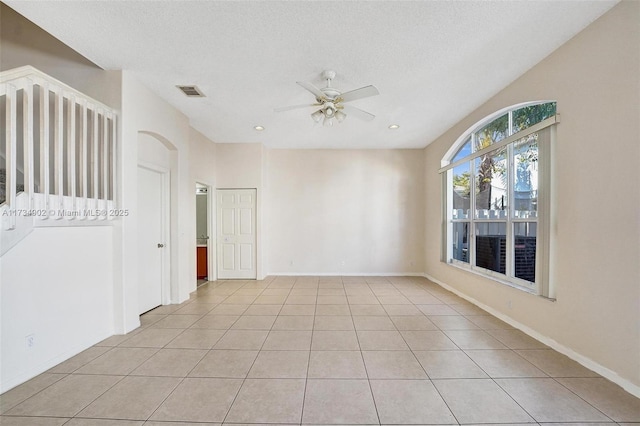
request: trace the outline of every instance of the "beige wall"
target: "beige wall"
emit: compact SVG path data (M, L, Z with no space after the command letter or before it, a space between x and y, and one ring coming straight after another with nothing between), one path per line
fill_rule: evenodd
M259 188L262 184L262 174L263 148L262 144L229 144L221 143L216 145L216 183L218 188Z
M256 263L258 279L263 279L267 272L265 266L265 249L263 245L265 233L265 200L264 185L266 169L264 164L266 148L261 144L216 144L215 152L216 158L215 164L216 172L216 189L242 189L255 188L257 193L257 221L256 230L257 256Z
M267 252L269 273L348 274L423 273L424 224L423 189L423 150L268 150L266 163L267 207Z
M596 362L599 370L640 395L640 193L638 182L640 159L640 3L628 1L620 4L452 128L425 149L426 185L426 270L429 275L516 321L565 348L565 352L574 351L583 363ZM554 186L556 215L552 222L552 236L556 249L553 258L553 278L557 291L557 302L551 302L490 281L440 262L441 182L437 172L442 157L454 141L472 124L498 109L521 102L542 99L557 99L561 122L557 127Z
M215 209L216 165L216 145L199 132L192 128L190 128L189 154L190 164L189 170L191 175L190 181L192 188L189 202L194 208L194 216L196 201L195 188L197 183L208 185L211 189L209 196L210 207L212 208L212 216L209 225L209 233L210 239L208 256L212 267L208 272L211 280L215 275ZM197 235L195 227L187 239L193 242L193 246L189 253L190 258L189 263L192 266L189 273L189 280L192 284L197 282L196 271L197 266L196 259L196 252L195 248Z

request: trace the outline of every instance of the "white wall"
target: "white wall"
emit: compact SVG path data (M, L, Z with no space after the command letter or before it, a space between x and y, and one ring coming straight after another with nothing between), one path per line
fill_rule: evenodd
M621 3L447 132L426 148L426 272L432 277L518 322L599 371L640 396L640 194L637 171L640 165L640 3L630 1ZM472 124L499 109L522 102L543 99L556 99L561 120L557 128L554 187L556 216L552 224L552 236L556 249L553 261L553 278L557 291L557 302L551 302L457 269L440 262L441 182L437 171L443 156L452 143Z
M111 260L112 244L112 226L92 226L88 227L37 228L19 244L0 258L0 317L2 341L0 356L0 393L5 391L50 368L62 361L113 334L112 264ZM34 346L28 349L26 339L28 335L34 335Z
M267 150L267 241L268 269L270 274L407 274L423 272L424 248L424 198L423 150Z
M190 281L191 265L189 251L193 246L190 237L195 230L192 196L193 192L189 172L189 122L185 116L141 83L131 72L122 71L122 113L120 123L121 134L119 151L119 204L121 208L130 210L130 214L117 223L114 237L115 247L115 273L114 289L116 333L131 331L139 326L137 306L137 284L138 268L146 267L137 263L137 183L138 143L142 139L142 153L147 152L145 139L150 135L170 151L171 175L170 239L168 245L172 261L170 278L171 284L171 302L176 303L186 300L195 286Z
M15 247L0 258L0 318L1 324L0 343L0 393L15 386L112 334L114 330L113 311L113 229L108 226L65 227L61 228L37 228ZM120 71L104 71L5 5L0 3L0 71L27 65L31 65L115 109L120 109L121 77ZM26 336L30 334L35 334L35 344L30 350L26 350Z
M137 141L138 145L138 163L144 163L162 167L168 170L170 170L172 166L172 153L160 140L153 136L145 133L139 133Z

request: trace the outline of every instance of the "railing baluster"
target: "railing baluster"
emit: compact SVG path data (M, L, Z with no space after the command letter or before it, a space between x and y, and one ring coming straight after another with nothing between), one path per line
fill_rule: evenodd
M103 127L102 150L102 168L101 185L103 189L102 193L103 205L103 210L108 210L108 202L107 204L108 196L108 146L109 148L108 139L108 122L106 112L103 110L101 114L102 118ZM101 215L99 219L106 219L106 215Z
M54 190L57 197L56 207L60 210L64 210L64 151L63 147L64 141L63 137L64 125L64 107L63 103L64 97L61 89L57 88L54 92L55 99L54 108ZM56 219L60 219L64 216L56 215Z
M111 175L111 199L113 203L111 207L116 208L116 183L117 167L116 163L117 159L117 130L116 115L112 113L111 117L112 123L112 130L110 144L111 142L111 164L112 168Z
M34 180L34 106L33 89L34 83L32 79L27 79L25 88L23 90L23 121L24 155L23 171L24 169L24 186L25 194L28 198L28 203L27 208L31 209L35 208L34 203L34 193L35 189Z
M71 198L71 209L76 210L76 104L75 95L70 94L68 99L67 134L67 164L68 186L68 193ZM68 219L73 219L76 217L72 216Z
M40 87L40 175L41 191L43 195L44 203L43 209L47 211L49 210L50 185L49 178L49 88L47 83L43 83Z
M11 209L16 209L16 167L17 145L17 94L16 87L12 84L8 84L6 96L6 109L5 113L6 119L6 150L5 191L6 203ZM14 229L16 219L14 214L10 218L8 229Z
M88 170L87 159L88 137L88 115L87 104L85 100L82 104L82 110L81 115L82 119L81 150L81 175L81 195L85 200L88 196Z
M96 211L99 207L98 205L99 193L99 159L98 155L99 149L99 128L98 109L94 107L93 112L93 118L92 122L93 126L92 154L92 158L93 194L93 207ZM95 216L91 216L92 219L95 219Z
M79 157L81 161L81 174L80 178L81 188L80 187L81 192L80 196L82 199L82 209L87 209L88 187L88 173L87 158L88 136L88 118L87 103L84 99L82 103L81 116L82 123L81 136L81 143L80 147L81 153ZM86 215L82 214L79 218L86 219Z

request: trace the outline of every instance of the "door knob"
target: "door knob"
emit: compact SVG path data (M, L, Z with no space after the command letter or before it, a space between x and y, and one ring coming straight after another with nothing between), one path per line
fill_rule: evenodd
M157 246L159 248L163 248L164 246L164 244L160 243L158 243Z

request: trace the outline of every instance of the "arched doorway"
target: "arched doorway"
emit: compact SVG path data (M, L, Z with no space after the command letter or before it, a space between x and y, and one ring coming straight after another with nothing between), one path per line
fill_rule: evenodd
M171 267L172 259L170 247L171 237L171 211L170 207L171 191L172 153L176 151L172 144L158 135L147 132L139 132L138 137L137 207L138 271L138 312L143 313L160 305L170 303L171 297Z

